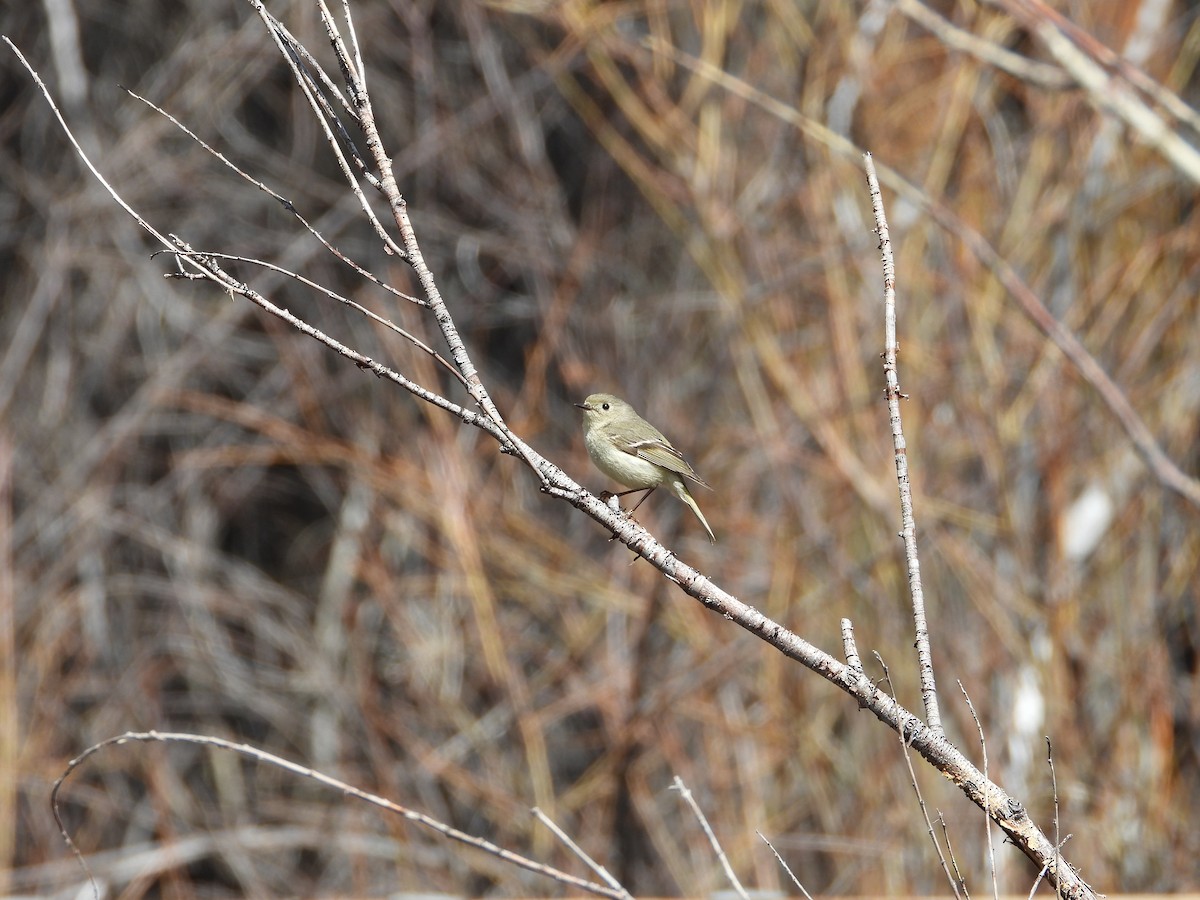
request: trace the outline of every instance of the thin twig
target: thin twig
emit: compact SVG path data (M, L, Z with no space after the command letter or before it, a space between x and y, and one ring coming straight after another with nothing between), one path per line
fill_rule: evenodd
M632 900L632 896L608 870L589 855L568 835L551 820L540 808L534 807L531 813L605 882L627 900Z
M149 731L145 732L129 732L94 744L70 762L54 784L50 796L53 815L62 835L91 877L91 873L62 820L58 797L61 789L72 773L90 757L105 748L130 742L152 742L193 744L232 752L287 771L337 790L344 794L400 816L411 822L436 832L447 838L483 851L525 870L549 877L561 883L589 893L621 900L628 900L627 892L586 880L538 862L452 827L434 818L302 765L251 746L205 735ZM98 889L93 879L92 884L98 895Z
M388 203L401 236L404 255L414 270L455 365L463 376L469 394L505 438L503 442L512 452L524 458L545 489L549 487L550 480L540 457L511 431L479 375L438 287L434 276L425 261L407 210L407 204L396 183L391 157L384 151L384 144L377 128L373 104L363 82L357 81L344 41L331 14L322 2L321 17L344 75L350 83L350 89L357 102L359 122L379 175L379 189ZM261 0L252 0L256 8L261 8Z
M1053 816L1055 852L1054 864L1056 874L1061 863L1060 851L1061 843L1059 805L1056 774L1053 757L1052 743L1049 735L1045 736L1047 751L1047 759L1052 781L1052 792L1054 808Z
M916 776L909 750L909 743L905 735L908 728L900 729L899 735L902 751L910 776L910 781L915 793L930 837L945 875L956 898L961 898L957 882L950 870L945 854L938 839ZM879 653L875 652L875 657L882 668L889 692L895 694L888 667ZM917 721L913 726L920 725Z
M749 900L749 896L736 875L720 843L716 837L703 812L680 776L676 775L673 780L673 789L679 792L684 801L695 815L719 860L734 890L742 900Z
M280 203L290 214L332 254L361 276L394 296L420 306L426 305L421 299L405 293L381 280L377 276L348 257L331 243L301 215L292 201L273 190L263 182L242 169L221 152L207 143L191 129L161 107L129 89L125 88L128 94L163 116L202 148L245 180Z
M962 893L964 900L970 900L969 890L958 864L945 818L939 809L938 814L938 824L941 829L955 881Z
M767 845L775 856L777 860L782 866L791 880L802 893L807 900L813 900L811 895L799 880L790 867L773 845L761 832L756 831L756 833Z
M917 544L915 519L908 468L907 446L901 419L900 401L908 397L900 391L898 376L898 346L896 315L896 273L883 201L871 154L866 152L863 157L879 243L882 265L885 332L884 365L886 399L889 413L901 510L902 531L908 579L909 593L915 628L915 647L917 651L922 698L928 726L939 736L943 734L927 623Z
M985 809L985 829L994 900L999 900L998 881L993 841L990 802L987 789L985 787L985 802L989 808ZM983 772L986 780L988 777L989 767L985 735L974 705L960 679L958 684L977 728L982 752Z
M267 261L238 255L206 251L198 251L186 252L181 250L169 251L160 250L152 254L170 253L179 257L194 257L210 259L221 259L242 262L282 274L351 308L375 322L401 336L427 354L461 384L466 387L465 381L457 369L423 341L390 321L344 296L299 274Z
M362 58L357 32L354 25L349 5L349 0L342 0L342 6L354 53L355 73L359 82L365 90L367 86L367 71ZM325 0L320 0L323 8Z
M418 397L453 414L466 423L482 428L504 446L504 437L488 418L465 408L367 356L346 346L321 330L273 303L264 296L225 272L215 261L215 255L199 253L177 237L174 249L170 250L177 258L195 266L230 294L241 296L305 334L347 358L360 368L365 369L398 385Z
M321 103L306 69L302 68L294 55L295 49L299 45L287 35L281 25L265 8L260 0L250 0L251 4L259 14L281 53L293 71L294 78L312 108L348 186L359 201L360 206L388 252L407 259L406 251L398 245L375 214L355 177L344 152L330 125L331 120L338 121ZM358 111L361 126L362 109ZM315 60L308 65L316 66Z

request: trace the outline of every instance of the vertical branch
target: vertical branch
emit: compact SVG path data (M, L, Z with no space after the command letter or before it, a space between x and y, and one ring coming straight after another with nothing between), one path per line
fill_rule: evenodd
M895 267L881 194L871 154L865 152L864 159L881 254L884 278L885 328L884 373L902 515L902 536L904 543L910 595L913 610L922 697L928 726L939 737L943 736L925 613L907 459L907 447L901 423L900 400L906 397L899 389L897 369L898 348L895 300Z

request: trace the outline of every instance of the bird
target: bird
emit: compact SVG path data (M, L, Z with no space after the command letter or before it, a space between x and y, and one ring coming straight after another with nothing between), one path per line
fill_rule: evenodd
M704 527L711 541L716 543L716 537L688 487L688 480L707 489L712 489L695 471L683 456L660 431L640 416L627 401L608 393L595 393L575 405L583 410L584 440L590 459L602 473L630 489L617 495L647 491L630 512L634 511L657 487L666 486L690 508Z

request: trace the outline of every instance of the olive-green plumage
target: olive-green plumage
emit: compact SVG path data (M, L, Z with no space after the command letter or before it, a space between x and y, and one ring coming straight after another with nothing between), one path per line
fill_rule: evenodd
M593 394L577 406L584 411L585 444L592 462L603 473L631 490L651 490L664 485L669 487L694 513L704 526L711 540L716 541L715 536L687 486L686 479L711 489L695 472L679 451L653 426L638 415L628 403L610 394Z

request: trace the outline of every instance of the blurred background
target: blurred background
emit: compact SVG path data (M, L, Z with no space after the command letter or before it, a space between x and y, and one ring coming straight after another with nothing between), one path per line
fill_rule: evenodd
M5 47L0 92L0 507L0 893L74 892L82 879L48 812L50 784L89 744L128 730L184 730L223 736L279 753L552 864L587 873L528 813L538 805L637 894L696 895L726 887L716 859L670 782L684 778L748 886L795 891L755 831L767 836L814 894L947 893L895 736L840 692L691 601L572 508L541 495L531 474L487 439L209 284L165 279L173 265L83 169L30 80ZM861 160L812 130L815 123L867 150L988 239L1124 390L1168 455L1193 476L1200 467L1200 255L1195 183L1082 91L1008 8L965 2L373 2L352 3L378 116L426 258L492 393L518 433L594 491L613 488L587 462L575 402L596 389L621 393L674 440L716 490L698 497L720 541L712 547L681 503L655 495L638 518L720 585L839 656L839 618L850 617L871 676L887 664L900 701L919 710L882 368L881 272ZM885 186L899 279L900 374L929 617L948 736L982 763L968 693L987 739L988 769L1052 835L1054 802L1044 736L1052 737L1065 853L1105 893L1198 889L1200 849L1200 512L1155 482L1106 406L955 233ZM155 226L203 249L266 259L334 288L441 347L432 318L370 286L327 252L274 200L245 183L119 85L155 101L280 194L342 251L403 290L418 290L410 270L382 253L260 21L242 1L6 3L0 24L38 69L107 179ZM112 896L559 894L559 887L274 769L192 747L137 744L96 755L67 784L63 813ZM1200 37L1193 3L1055 4L1065 17L1191 103ZM231 263L234 275L345 343L463 402L466 395L412 347L351 311L278 275ZM916 766L930 813L941 812L971 890L988 891L984 817L941 778ZM335 72L311 3L272 2L269 7ZM1026 892L1038 873L1009 847L997 847L1001 891Z

